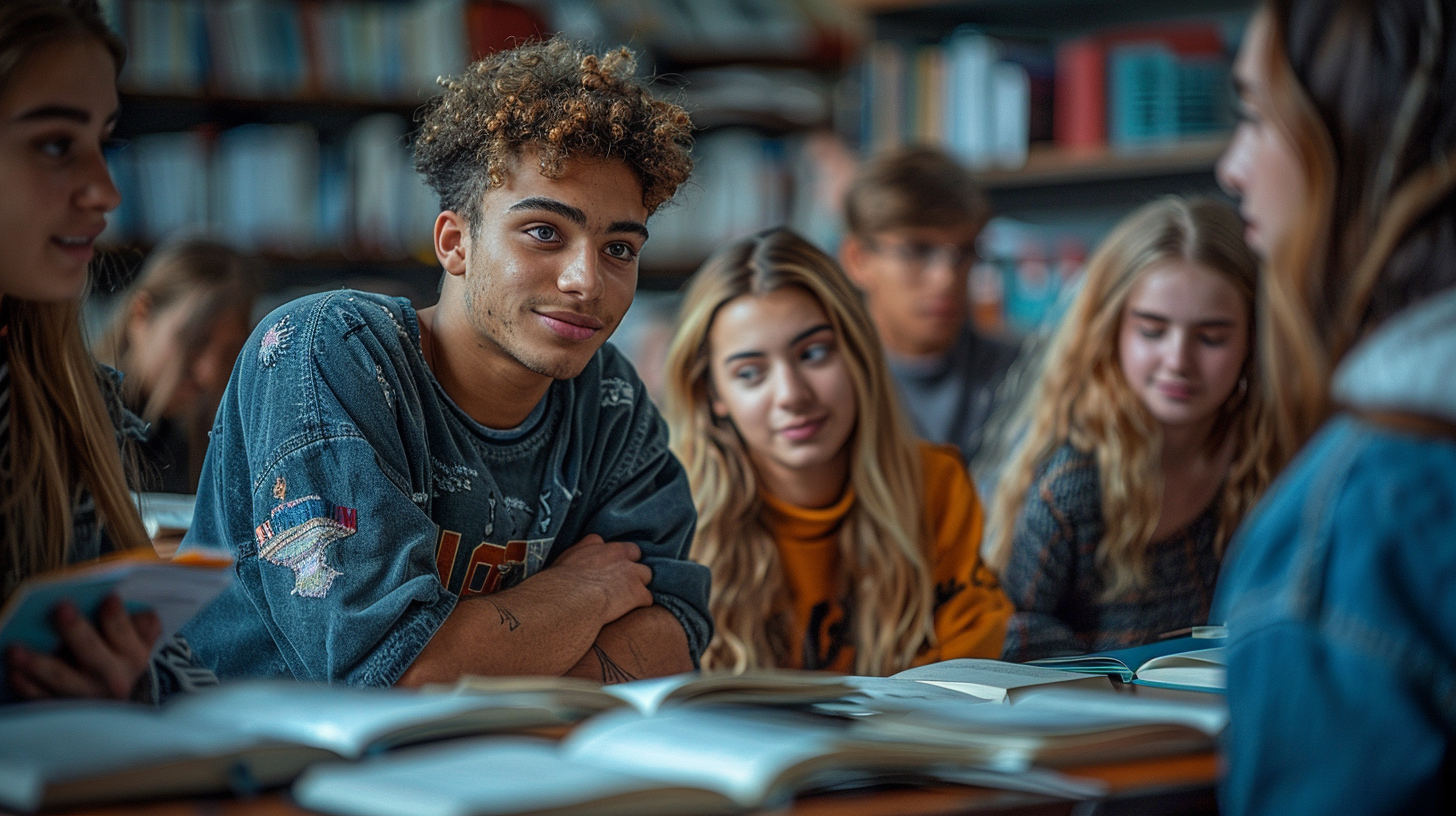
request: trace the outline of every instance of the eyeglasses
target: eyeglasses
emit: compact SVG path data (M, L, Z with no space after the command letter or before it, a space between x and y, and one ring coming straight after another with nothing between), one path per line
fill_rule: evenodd
M974 246L962 246L954 244L932 244L915 241L897 241L868 242L871 251L890 257L910 271L920 272L928 268L933 264L943 264L956 271L966 270L978 260L979 256Z

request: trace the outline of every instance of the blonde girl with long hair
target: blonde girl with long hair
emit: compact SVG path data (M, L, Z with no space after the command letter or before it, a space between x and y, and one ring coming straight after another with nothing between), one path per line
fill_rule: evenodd
M1228 206L1209 199L1169 197L1148 204L1119 223L1090 261L1080 290L1053 339L1012 434L1019 440L1006 464L993 503L987 556L1018 611L1009 624L1004 656L1012 660L1121 648L1148 642L1162 634L1206 622L1222 556L1231 532L1271 481L1270 420L1254 347L1256 260L1243 241L1241 220Z
M1234 66L1242 119L1217 171L1224 187L1239 196L1251 243L1266 263L1267 340L1263 343L1281 448L1293 459L1239 533L1222 576L1212 618L1227 625L1229 727L1219 809L1229 814L1448 813L1456 799L1456 395L1456 2L1446 0L1280 0L1266 3L1252 18Z
M151 426L136 448L140 483L144 490L195 494L214 416L235 362L252 329L251 315L258 277L254 260L225 244L204 238L186 238L159 247L151 253L114 311L112 318L93 348L98 360L123 372L122 393L126 406Z
M111 381L85 350L78 310L97 236L120 199L102 155L118 110L116 81L125 50L103 22L94 0L8 0L0 6L0 246L0 448L0 601L27 577L115 550L151 547L129 493L118 444L122 412ZM96 621L86 620L70 602L59 605L52 618L64 650L48 656L12 644L4 653L3 677L10 693L22 697L155 697L159 674L147 672L160 626L153 612L128 614L114 595L103 603Z
M707 261L689 282L667 365L667 412L675 451L688 472L699 520L691 555L712 569L711 609L717 630L703 660L706 669L737 671L766 667L789 667L884 675L945 658L998 655L1010 605L978 555L983 519L977 495L955 448L918 442L909 431L874 327L854 286L830 257L787 229L775 229L729 244Z

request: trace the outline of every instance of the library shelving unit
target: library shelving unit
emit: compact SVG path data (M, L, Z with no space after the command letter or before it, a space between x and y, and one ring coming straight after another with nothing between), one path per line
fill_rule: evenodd
M1103 146L1094 149L1066 150L1050 142L1032 142L1023 165L1015 169L988 168L979 175L999 213L1043 223L1065 220L1107 223L1150 198L1163 193L1219 193L1212 170L1227 141L1227 131L1217 131L1134 148ZM943 37L960 27L971 27L990 36L1037 43L1053 50L1059 42L1114 28L1194 20L1215 21L1235 31L1257 5L1253 0L1017 0L839 0L843 5L868 15L875 40L926 43Z
M130 59L121 81L122 113L115 135L125 146L112 156L113 170L127 195L106 242L112 249L98 288L104 291L124 285L154 242L179 232L208 232L259 254L268 268L267 290L278 292L370 279L425 303L433 300L440 271L427 245L433 201L409 168L406 144L417 111L435 90L432 77L459 71L488 44L512 42L561 29L578 40L631 43L642 57L645 73L663 78L665 92L685 99L699 127L698 165L741 188L716 197L717 202L764 202L762 211L738 219L775 218L792 210L783 142L800 133L833 127L832 92L861 36L836 8L807 1L796 4L658 0L631 4L568 0L111 0L102 4L129 45ZM640 274L644 289L675 289L719 237L694 231L716 222L699 208L658 216ZM716 193L720 184L700 182L690 194ZM763 19L724 17L757 9ZM296 186L304 176L320 179L313 188Z

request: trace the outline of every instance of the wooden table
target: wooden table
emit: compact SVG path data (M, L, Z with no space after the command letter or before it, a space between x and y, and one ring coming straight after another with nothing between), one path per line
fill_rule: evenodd
M776 811L776 816L946 816L953 814L1003 814L1021 816L1044 814L1087 816L1094 814L1171 813L1216 814L1214 791L1218 774L1218 759L1213 752L1065 769L1067 774L1103 781L1109 786L1110 796L1098 801L1074 801L1037 794L967 786L945 786L803 796L789 811ZM285 793L274 793L250 799L217 798L162 801L65 811L70 816L306 816L311 813L295 805Z

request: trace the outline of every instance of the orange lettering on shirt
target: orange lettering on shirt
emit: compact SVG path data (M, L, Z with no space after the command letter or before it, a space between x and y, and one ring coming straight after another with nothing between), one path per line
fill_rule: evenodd
M488 594L496 591L512 572L524 569L528 543L522 540L514 540L503 546L484 542L478 545L472 553L467 568L466 579L459 595Z

